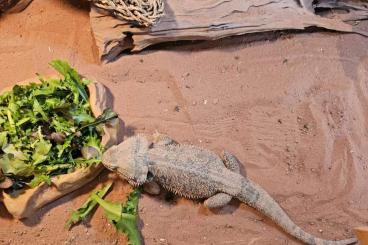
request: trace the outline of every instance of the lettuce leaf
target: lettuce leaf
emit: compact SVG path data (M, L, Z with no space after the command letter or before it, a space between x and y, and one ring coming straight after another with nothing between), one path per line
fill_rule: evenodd
M51 180L50 176L49 176L42 174L36 174L30 183L28 183L28 186L32 188L33 188L44 182L45 182L49 185L51 185Z
M69 229L74 225L87 218L92 212L98 203L89 196L89 197L86 201L81 207L74 211L72 213L70 217L66 222L65 226L68 230ZM103 198L111 188L113 183L109 183L104 188L93 191L92 195L95 195L100 198Z
M77 72L73 69L70 66L67 62L59 60L55 60L50 62L50 65L56 69L61 74L66 78L68 78L71 80L79 94L86 102L88 100L88 96L86 91L82 84L81 79L81 78Z
M26 164L25 161L18 157L12 154L4 154L0 161L0 166L5 175L16 175L22 177L28 177L33 175L34 169L31 165Z
M52 145L49 141L43 140L41 140L36 143L33 155L32 154L33 165L37 165L47 160L49 156L48 153L50 152Z
M131 245L142 245L140 233L137 226L138 216L138 205L139 197L140 193L138 189L135 189L129 194L127 202L123 205L119 203L115 203L109 202L94 194L92 194L92 200L96 201L105 210L105 214L109 222L114 225L117 230L122 233L126 234L128 238L128 243Z

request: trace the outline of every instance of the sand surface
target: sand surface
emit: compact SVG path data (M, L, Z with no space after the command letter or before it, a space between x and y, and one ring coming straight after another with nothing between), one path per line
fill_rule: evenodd
M351 237L353 226L368 225L368 87L368 40L358 35L342 35L334 33L283 35L277 39L252 42L246 37L238 37L209 43L164 45L136 55L125 56L113 63L100 65L89 24L88 9L65 1L38 0L33 2L24 12L0 19L0 88L34 76L36 72L49 75L53 71L46 63L55 58L66 59L83 74L107 85L114 95L115 109L124 121L126 136L138 133L151 134L156 130L170 135L180 142L196 144L220 153L223 148L235 154L242 163L242 173L261 185L275 198L297 224L309 232L324 238L339 239ZM199 203L179 198L167 201L164 195L153 197L143 193L140 203L140 223L146 244L299 244L256 211L236 201L221 210L210 212ZM64 230L64 223L71 209L76 209L82 204L91 190L101 183L115 179L115 175L105 173L93 183L45 207L29 219L21 221L12 220L4 209L0 208L0 244L125 244L126 240L107 223L102 210L98 209L92 219L68 231ZM123 201L130 188L125 182L116 180L115 187L106 199Z

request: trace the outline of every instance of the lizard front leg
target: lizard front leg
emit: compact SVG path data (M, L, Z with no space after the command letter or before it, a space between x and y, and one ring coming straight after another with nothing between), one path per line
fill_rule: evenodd
M204 205L209 208L219 208L225 206L231 201L233 197L232 196L225 193L218 193L205 200ZM223 160L225 167L232 171L233 172L240 173L240 167L239 162L236 157L227 151L224 151L223 156Z
M225 150L223 153L223 160L225 165L228 169L232 171L240 174L240 165L239 161L234 155L229 152Z
M177 144L177 142L176 142L168 136L160 133L156 131L153 135L153 141L154 147L167 146L173 144ZM161 191L160 187L157 183L152 180L148 179L148 183L147 181L143 186L143 190L148 193L152 195L159 195Z
M177 142L168 136L164 134L160 134L160 133L156 131L153 135L153 142L154 146L163 146L174 145L178 144Z
M143 185L143 190L149 194L152 195L159 195L161 191L161 189L159 185L156 182L152 181L150 182L148 182Z

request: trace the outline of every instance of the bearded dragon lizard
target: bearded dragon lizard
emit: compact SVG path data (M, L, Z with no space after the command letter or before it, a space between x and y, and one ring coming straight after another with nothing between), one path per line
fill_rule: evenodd
M116 171L119 176L135 186L139 186L154 181L169 191L181 196L191 199L206 199L203 204L209 208L217 208L228 204L233 197L238 199L261 212L263 214L271 219L285 231L291 235L307 244L326 245L335 245L352 244L356 242L356 239L351 239L336 241L323 240L312 235L304 231L292 221L286 213L270 195L261 187L244 176L240 174L239 163L235 156L225 151L223 155L223 161L219 156L212 152L195 146L185 145L180 145L168 137L163 135L158 135L152 144L143 136L138 135L130 138L118 145L111 147L104 153L102 161L105 166L112 171Z

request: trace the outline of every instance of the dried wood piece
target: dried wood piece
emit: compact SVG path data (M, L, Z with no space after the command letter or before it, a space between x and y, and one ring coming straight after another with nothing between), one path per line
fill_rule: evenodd
M6 13L6 12L10 13L14 13L19 12L23 10L29 5L32 0L0 0L0 15Z
M142 26L146 26L147 27L155 24L161 16L163 16L164 9L164 5L162 0L90 0L95 6L108 11L115 16L123 20L130 21L134 22Z
M157 24L149 28L142 28L132 25L128 22L114 18L105 12L101 12L96 8L92 8L90 14L92 29L102 61L111 61L125 50L139 51L151 45L163 42L183 40L214 40L234 35L290 29L301 30L311 27L315 27L344 32L354 32L365 34L345 21L365 19L368 17L368 8L363 1L318 1L312 5L312 0L300 0L296 1L286 0L208 0L203 1L191 0L171 0L165 2L165 12ZM335 10L337 12L329 15L324 14ZM320 13L320 9L327 10Z

